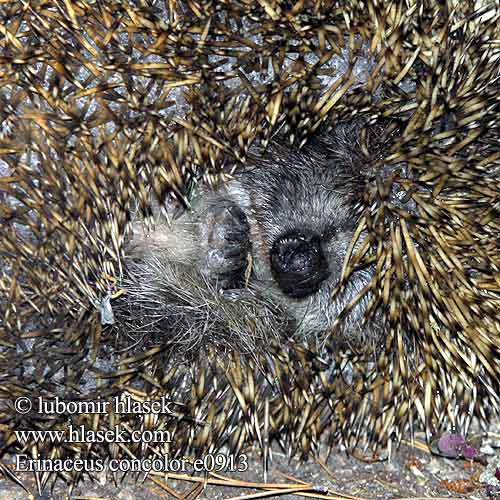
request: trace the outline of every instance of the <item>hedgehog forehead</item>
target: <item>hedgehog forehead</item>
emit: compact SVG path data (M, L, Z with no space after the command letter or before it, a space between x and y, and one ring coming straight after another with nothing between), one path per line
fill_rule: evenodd
M286 232L297 231L309 231L319 234L331 233L334 228L344 226L351 216L349 192L345 187L345 181L334 163L319 162L307 155L290 156L275 158L272 162L268 160L242 173L235 181L230 189L236 201L264 232L263 237L269 243Z

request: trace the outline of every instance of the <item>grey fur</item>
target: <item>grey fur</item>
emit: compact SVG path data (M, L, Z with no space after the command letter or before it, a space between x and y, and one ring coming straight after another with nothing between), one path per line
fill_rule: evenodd
M369 296L367 295L349 311L345 320L339 323L338 319L347 306L370 281L373 271L369 269L354 271L342 292L332 296L339 281L344 260L360 214L359 196L363 189L366 160L361 153L357 140L358 123L339 124L334 131L320 133L301 151L273 142L265 153L254 153L245 168L216 191L202 190L193 204L193 210L171 224L161 223L148 233L144 233L141 221L135 224L133 238L127 249L130 277L123 284L128 293L130 317L141 318L142 325L164 325L156 329L161 336L163 328L171 339L187 338L186 344L199 343L200 339L230 339L233 330L233 340L251 349L254 338L265 339L276 334L278 327L286 337L304 338L309 336L321 341L327 338L353 344L378 343L380 330L371 322L365 323L364 318ZM270 257L273 245L281 236L298 231L319 236L321 251L328 265L328 276L322 279L316 292L304 298L295 298L283 293L271 268ZM134 304L141 304L141 311L133 311Z

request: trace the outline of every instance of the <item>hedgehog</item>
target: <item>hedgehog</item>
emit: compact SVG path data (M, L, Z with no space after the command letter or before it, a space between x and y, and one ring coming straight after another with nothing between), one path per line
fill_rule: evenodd
M131 394L140 400L168 397L177 402L177 414L156 417L121 415L18 415L8 403L0 408L3 455L21 450L52 457L144 457L166 452L162 445L81 443L65 446L17 443L13 430L66 428L68 424L170 430L175 437L172 448L177 455L198 456L223 449L235 453L257 444L265 463L274 446L305 459L344 445L349 452L369 448L380 456L420 428L428 441L449 428L465 435L474 419L485 425L498 418L500 385L499 198L499 97L498 7L484 2L353 2L242 2L99 2L30 2L2 5L0 144L0 315L0 396L7 401L19 396L91 399ZM76 473L63 478L76 483L82 476Z
M200 347L204 338L216 343L224 335L232 345L254 345L246 308L250 302L268 312L262 316L269 325L266 334L298 339L311 339L316 346L322 346L330 336L338 345L349 344L352 348L371 345L373 352L381 346L382 326L365 317L370 294L363 293L373 275L373 266L355 271L348 279L340 279L361 211L360 198L370 173L369 160L361 151L359 133L363 125L359 119L321 128L303 149L287 146L285 138L274 139L265 151L252 151L245 168L216 190L204 188L194 196L193 209L174 220L162 222L158 203L152 215L157 222L153 230L145 229L143 220L134 221L131 239L126 246L127 278L121 283L126 295L118 308L118 323L128 323L128 328L167 340L171 334L186 347ZM224 321L197 320L192 312L199 304L208 317L229 315ZM355 250L363 244L364 238L362 234L355 243ZM241 300L246 305L240 311L236 304ZM207 312L211 303L218 311ZM224 302L232 304L225 310Z

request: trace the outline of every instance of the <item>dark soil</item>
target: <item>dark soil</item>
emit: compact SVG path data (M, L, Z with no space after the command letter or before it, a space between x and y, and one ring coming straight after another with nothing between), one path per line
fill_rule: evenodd
M58 481L51 494L49 488L42 497L37 495L37 483L33 473L16 473L27 491L4 477L0 481L0 500L19 500L27 498L41 500L85 500L124 499L153 500L164 498L202 499L259 498L308 498L371 500L465 498L483 500L495 498L487 495L486 485L480 483L479 478L486 466L481 463L435 456L404 443L389 460L370 463L350 456L340 450L329 457L327 464L317 461L300 462L294 459L289 462L283 454L274 453L265 486L262 464L256 452L248 454L248 470L243 473L225 473L218 477L213 475L181 478L177 475L166 477L162 474L137 477L130 475L123 479L117 476L115 485L111 477L106 478L104 473L93 481L88 479L81 482L69 495L66 486L62 481ZM494 457L486 457L490 462L499 461ZM242 487L241 482L252 483Z

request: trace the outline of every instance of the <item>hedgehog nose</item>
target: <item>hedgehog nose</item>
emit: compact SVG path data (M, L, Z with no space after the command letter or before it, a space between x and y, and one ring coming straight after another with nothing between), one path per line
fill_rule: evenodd
M271 249L271 268L274 276L280 288L285 294L294 298L303 298L318 291L320 285L330 274L327 262L322 250L320 237L315 234L307 234L300 232L292 232L284 235L276 240Z

